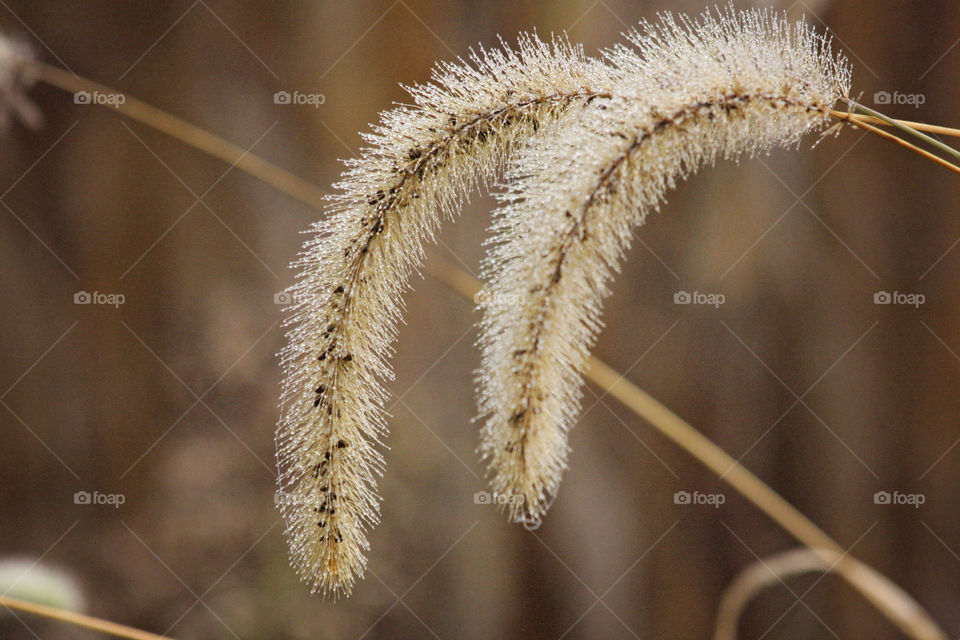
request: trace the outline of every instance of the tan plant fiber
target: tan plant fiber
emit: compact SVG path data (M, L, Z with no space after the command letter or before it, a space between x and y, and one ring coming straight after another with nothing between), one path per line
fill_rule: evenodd
M521 36L517 53L506 47L478 53L468 62L440 65L431 84L410 88L415 104L388 111L366 139L369 145L345 170L324 220L315 225L295 266L299 273L291 293L278 445L280 502L295 567L312 590L335 596L348 593L365 568L368 529L379 521L379 500L374 483L383 468L385 382L393 375L388 363L408 275L423 262L423 240L432 239L442 217L454 215L473 188L499 174L506 164L508 186L494 229L496 239L485 267L489 282L481 303L484 309L479 409L485 418L481 448L498 495L506 495L512 518L535 527L555 494L567 457L566 433L577 414L582 364L599 326L599 303L607 280L628 241L630 230L675 182L708 161L797 142L802 134L824 123L834 102L849 90L849 69L810 28L768 12L727 10L691 23L664 16L659 24L627 36L632 46L614 48L602 61L586 58L580 49L559 38L548 44L531 35Z

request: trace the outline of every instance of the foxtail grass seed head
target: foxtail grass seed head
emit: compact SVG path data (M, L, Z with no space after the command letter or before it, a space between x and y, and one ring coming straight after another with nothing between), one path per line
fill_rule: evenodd
M5 131L13 118L19 119L23 124L32 129L37 129L42 125L43 119L39 110L27 96L27 93L34 83L27 71L28 66L34 59L33 51L28 45L0 34L0 132Z
M478 185L497 174L512 151L574 106L609 97L604 91L614 75L602 63L586 58L580 48L558 38L547 44L533 35L523 35L515 52L506 46L472 55L471 60L438 65L432 83L409 88L415 104L389 111L365 138L368 144L358 159L350 160L330 204L326 219L316 224L295 267L300 273L290 292L288 344L281 354L284 374L281 417L278 431L281 501L294 566L313 590L335 596L348 593L365 568L368 529L379 521L379 504L374 479L382 473L384 461L380 449L386 432L384 406L389 397L381 383L393 376L388 364L409 273L423 262L422 240L433 238L442 217L457 214L463 198Z
M437 67L431 83L408 88L414 103L383 114L359 157L348 162L324 220L314 225L299 258L287 323L287 344L281 355L284 376L278 437L279 501L295 568L312 590L335 597L348 594L365 569L369 528L378 523L380 502L374 481L382 472L390 356L409 275L423 263L423 240L433 240L441 218L456 215L466 195L507 168L507 189L494 226L495 240L485 266L488 285L483 305L480 410L484 417L481 451L488 464L494 488L514 519L535 527L554 496L567 459L566 433L578 412L582 365L599 328L599 301L634 227L674 183L708 161L797 142L803 133L823 123L832 104L849 90L849 69L810 28L764 11L728 11L693 23L665 16L595 61L562 38L547 43L532 35L521 36L516 52L505 46Z
M832 54L828 42L801 23L794 25L773 12L728 10L693 22L666 17L627 36L632 47L622 46L607 52L607 61L624 73L613 100L588 107L577 120L534 140L519 156L505 177L509 186L495 215L494 238L485 263L479 405L485 420L481 435L481 452L488 464L494 491L515 497L507 502L513 520L536 528L556 494L568 457L567 433L579 415L583 367L601 325L601 301L638 224L662 202L668 189L706 163L797 143L803 134L828 122L829 108L850 89L847 62Z

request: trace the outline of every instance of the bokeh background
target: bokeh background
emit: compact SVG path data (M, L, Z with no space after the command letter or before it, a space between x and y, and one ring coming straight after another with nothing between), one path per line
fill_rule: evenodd
M293 279L288 268L307 226L322 213L109 109L77 104L63 91L40 85L30 93L47 119L40 132L12 125L0 146L0 556L37 558L74 575L93 614L180 638L634 638L708 638L722 590L748 563L796 544L786 533L653 429L596 388L588 388L563 488L541 530L529 533L473 499L485 487L477 458L471 373L478 365L474 306L431 277L414 278L397 354L382 524L373 532L368 575L349 599L334 603L309 595L290 569L272 496L282 314L273 297ZM671 194L669 203L642 228L614 288L595 354L696 425L861 558L913 594L953 636L960 634L960 393L960 226L958 177L888 143L848 129L816 146L708 168ZM3 1L0 30L29 42L41 58L160 106L327 188L379 112L406 98L399 84L427 80L432 64L524 30L567 33L590 53L616 42L624 28L665 9L700 13L704 3L589 0L564 2L442 1L273 2L208 0L147 3ZM888 105L893 116L960 126L960 7L950 2L778 2L779 7L832 31L854 66L854 87L870 105L877 90L924 96L923 106ZM748 608L743 638L896 638L901 636L836 577L809 576L769 590ZM431 257L477 268L492 199L478 194L456 222L445 227ZM96 636L35 618L0 615L0 637L78 638ZM724 294L721 307L674 305L678 291ZM123 294L121 307L73 304L77 291ZM924 294L922 307L874 304L879 291ZM275 91L324 94L322 106L274 104ZM675 504L677 491L724 495L721 507ZM922 507L875 504L877 491L923 495ZM74 504L77 491L124 495L123 506Z

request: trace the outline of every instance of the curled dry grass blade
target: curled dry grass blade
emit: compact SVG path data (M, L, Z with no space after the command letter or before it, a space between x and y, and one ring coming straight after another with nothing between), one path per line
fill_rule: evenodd
M739 619L747 605L761 592L770 587L786 584L787 580L806 573L816 572L840 574L882 611L897 612L909 627L901 626L903 630L913 637L935 640L945 638L944 634L922 609L898 586L870 567L845 554L839 554L831 549L802 548L791 550L758 560L739 573L723 594L718 610L713 640L737 640ZM839 571L841 564L845 565L844 572Z

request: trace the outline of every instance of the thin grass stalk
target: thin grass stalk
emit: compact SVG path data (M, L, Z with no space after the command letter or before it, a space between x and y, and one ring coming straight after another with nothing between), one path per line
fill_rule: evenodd
M124 625L87 615L5 596L0 596L0 606L51 619L61 621L79 627L93 630L111 636L133 640L173 640L167 636L162 636Z
M125 101L108 106L129 118L166 134L192 147L241 170L284 193L316 209L322 209L325 195L321 189L255 154L206 130L124 93ZM78 76L52 65L35 61L27 64L27 72L32 78L69 93L81 92L117 94L122 92L84 77Z
M921 148L899 137L871 125L861 120L848 117L852 114L837 112L834 116L857 127L861 128L882 138L909 149L922 156L956 173L960 174L960 167Z
M918 138L946 153L960 160L960 151L951 147L928 135L900 121L895 120L877 111L856 102L848 98L843 98L847 103L856 110L858 110L883 121L889 125Z
M876 582L862 580L863 563L852 558L841 545L759 478L694 427L598 358L589 356L585 377L622 404L715 473L793 537L816 553L842 577L908 636L917 640L946 640L947 636L917 602L900 590L898 597L892 597L890 591L875 589ZM482 287L480 282L453 264L435 258L428 263L428 271L436 278L469 300L473 300Z
M907 635L918 640L946 640L947 635L914 599L901 590L898 597L892 597L889 591L876 588L878 583L862 580L863 563L853 558L832 538L764 482L708 438L651 396L601 361L592 357L585 376L649 423L657 430L709 468L791 535L818 555L876 608Z
M960 129L906 120L889 118L883 119L868 115L850 112L845 112L837 111L831 115L844 119L848 118L862 121L871 124L877 124L885 126L892 126L891 121L919 131L955 137L960 137Z

